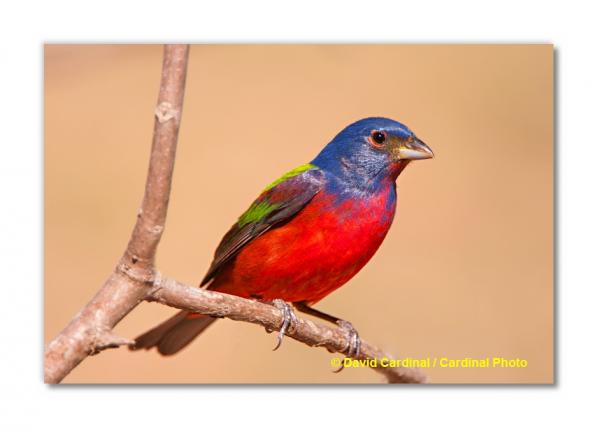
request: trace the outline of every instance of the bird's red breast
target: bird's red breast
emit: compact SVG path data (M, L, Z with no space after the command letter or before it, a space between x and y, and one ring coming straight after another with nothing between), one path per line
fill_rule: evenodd
M309 303L315 303L351 279L371 258L382 242L391 225L395 210L395 188L391 181L389 186L381 187L381 191L366 198L341 200L336 194L322 190L292 219L286 223L266 232L246 245L239 253L216 277L209 288L230 294L267 300L282 299L289 302L305 301Z

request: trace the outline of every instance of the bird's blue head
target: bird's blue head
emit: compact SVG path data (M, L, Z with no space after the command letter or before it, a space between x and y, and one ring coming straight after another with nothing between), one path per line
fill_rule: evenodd
M359 120L343 129L319 154L311 163L343 180L358 186L367 186L376 185L387 180L394 181L399 174L410 161L415 160L433 158L433 151L423 142L406 126L396 121L386 118L372 117Z

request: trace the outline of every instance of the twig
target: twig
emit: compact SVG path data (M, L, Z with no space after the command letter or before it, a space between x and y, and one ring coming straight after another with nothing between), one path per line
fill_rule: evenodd
M283 316L277 308L261 303L233 296L186 286L175 281L161 278L155 268L155 254L164 228L169 200L178 133L181 117L189 47L185 45L165 45L163 67L155 121L154 134L144 197L129 243L117 266L93 299L80 311L59 335L47 345L45 356L45 383L58 383L85 358L106 349L133 344L130 340L122 338L112 331L116 324L143 300L156 301L172 307L258 324L274 332L281 326ZM346 333L340 329L300 318L287 335L310 346L322 346L333 352L343 352L347 347ZM383 374L390 383L416 383L425 382L425 375L418 369L378 367L374 369ZM380 359L387 356L380 350L363 340L359 359Z
M136 306L147 297L154 280L154 258L164 227L168 206L178 133L181 117L189 47L185 45L167 45L164 49L162 72L156 115L150 160L144 196L128 246L113 272L96 295L56 338L48 344L45 354L45 374L44 378L46 383L58 383L75 367L89 355L97 352L106 347L104 341L116 324Z

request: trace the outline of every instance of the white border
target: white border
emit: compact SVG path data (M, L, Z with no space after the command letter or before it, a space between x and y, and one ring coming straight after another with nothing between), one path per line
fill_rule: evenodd
M598 275L600 206L598 195L600 146L597 130L598 105L600 98L597 12L592 3L558 7L551 2L502 0L497 2L441 1L386 2L378 1L304 1L296 4L280 1L213 2L209 6L198 2L162 1L129 2L108 0L100 2L5 2L0 18L2 97L0 105L2 151L0 161L2 207L0 223L0 261L2 272L0 366L1 420L3 428L29 428L35 425L56 428L173 428L180 425L198 428L247 427L252 420L280 428L387 425L404 428L456 425L465 428L489 428L577 426L576 422L599 422L596 416L599 346L600 284ZM464 42L547 42L556 44L558 55L557 117L558 165L558 222L557 387L392 387L370 388L332 387L271 388L193 387L130 387L48 388L41 383L42 333L43 118L42 89L43 81L42 42L158 42L182 40L200 42Z

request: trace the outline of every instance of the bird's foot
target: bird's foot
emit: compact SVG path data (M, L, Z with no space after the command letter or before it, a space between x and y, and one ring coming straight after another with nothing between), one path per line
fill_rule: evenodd
M350 322L343 320L338 320L337 325L345 331L347 335L348 345L343 352L350 358L358 358L360 354L361 344L361 340L359 335L357 331ZM334 373L338 373L345 368L343 363L339 368L333 371Z
M281 346L284 337L288 329L293 329L293 325L297 323L297 318L290 305L283 300L279 299L272 300L273 305L279 309L282 313L283 317L283 321L278 333L276 346L274 347L273 351L277 350Z

